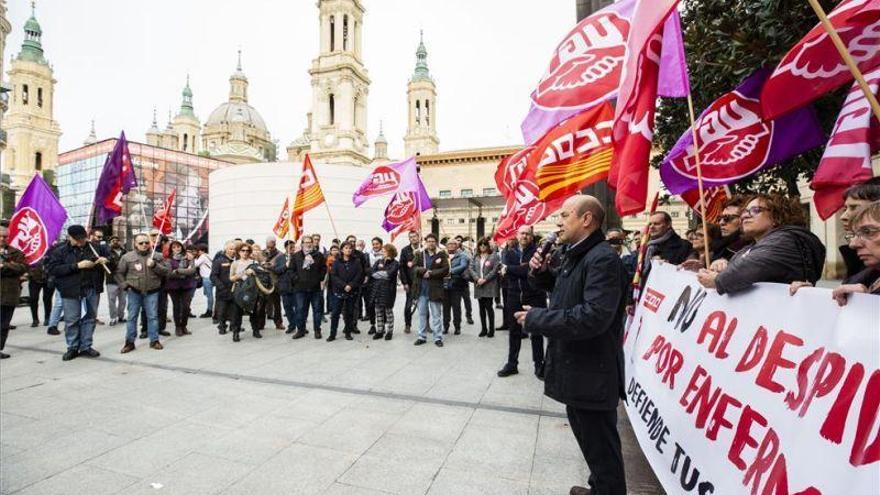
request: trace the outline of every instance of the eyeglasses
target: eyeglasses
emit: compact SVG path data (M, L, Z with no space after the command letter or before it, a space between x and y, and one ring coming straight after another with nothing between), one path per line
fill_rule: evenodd
M249 249L241 249L240 252L243 253L249 253L252 251Z
M746 217L754 217L758 215L764 211L769 211L769 209L765 207L757 206L753 206L743 210L740 216L745 218Z
M867 226L856 229L854 232L846 234L844 237L847 242L851 241L857 238L859 238L865 241L872 241L877 239L880 234L880 228L876 227L869 227Z
M741 218L737 215L731 215L733 214L729 215L723 215L718 218L719 223L721 224L730 223L734 221L739 218Z

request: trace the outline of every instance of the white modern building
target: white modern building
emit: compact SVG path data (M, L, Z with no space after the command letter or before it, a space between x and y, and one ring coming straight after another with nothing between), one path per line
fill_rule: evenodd
M226 241L237 238L246 239L251 238L264 247L266 236L270 235L286 198L290 198L291 209L302 170L302 162L276 162L272 163L244 164L217 170L209 175L209 194L210 214L209 242L212 253L218 251ZM352 195L372 169L354 165L317 163L313 162L327 205L322 205L304 214L304 234L321 233L323 246L327 248L334 237L342 239L351 234L368 241L375 235L387 240L389 236L381 227L385 208L391 198L376 198L357 208L353 206ZM406 244L406 235L396 239L398 245ZM333 219L332 224L328 215L328 207Z

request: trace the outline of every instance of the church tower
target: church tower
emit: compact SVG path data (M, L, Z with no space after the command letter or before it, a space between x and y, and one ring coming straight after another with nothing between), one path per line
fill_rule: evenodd
M35 16L32 2L32 15L24 25L25 36L20 53L11 61L9 73L9 82L12 89L12 96L9 103L9 110L4 119L4 127L8 134L8 145L4 159L4 170L10 174L13 189L22 189L26 186L35 172L55 169L58 161L58 144L61 133L60 126L53 118L55 80L52 69L45 57L41 43L42 30Z
M427 53L422 34L416 54L417 60L414 72L408 84L407 96L408 104L408 125L406 135L404 139L406 156L437 154L439 145L439 140L436 130L436 108L437 96L435 83L429 72L427 62Z
M196 154L200 151L200 133L201 125L194 113L194 109L192 100L193 94L189 82L189 76L187 76L186 85L182 92L182 102L179 112L172 122L172 126L173 132L176 137L176 149L180 151Z
M311 156L316 162L343 163L369 165L367 129L367 102L370 80L362 62L362 37L364 8L360 0L319 0L320 20L320 52L309 71L311 76L313 95L312 101Z
M382 126L382 122L380 120L380 127L379 134L375 142L374 153L374 160L388 160L388 142L384 135Z

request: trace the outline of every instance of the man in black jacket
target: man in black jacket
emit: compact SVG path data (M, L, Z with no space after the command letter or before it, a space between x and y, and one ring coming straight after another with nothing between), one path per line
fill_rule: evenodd
M538 307L546 307L546 292L541 289L534 287L528 278L529 261L537 250L531 226L521 226L517 234L517 244L514 248L505 250L501 270L503 276L504 296L504 309L505 319L510 326L508 343L509 351L506 364L496 373L500 377L507 377L518 373L518 358L522 343L523 335L521 325L515 321L513 315L525 306ZM539 333L531 335L532 356L535 368L535 375L541 380L544 376L544 346L543 339Z
M288 326L285 333L292 334L296 329L297 318L296 317L296 303L295 294L296 272L293 263L293 259L296 248L296 243L291 240L287 240L284 244L286 254L276 257L272 270L277 275L276 292L280 295L284 312L288 322Z
M98 306L98 287L104 284L104 265L108 262L107 258L96 255L89 243L86 229L80 225L71 225L68 229L68 242L52 251L46 266L50 275L54 277L55 285L62 297L65 332L68 349L62 359L67 362L79 356L95 358L101 354L92 348L96 314Z
M230 241L225 244L223 253L219 253L213 258L211 274L210 278L215 288L215 311L214 313L218 320L218 324L219 334L224 335L227 330L227 322L231 315L231 310L230 305L235 304L233 299L232 288L233 283L230 279L230 267L235 258L236 242Z
M420 241L418 232L414 231L410 231L408 235L409 240L409 244L402 249L399 262L400 266L399 273L399 278L406 294L406 300L404 308L405 333L410 333L411 329L413 309L413 298L410 289L413 283L412 276L413 260L416 252L420 247Z
M283 322L282 311L282 305L280 295L277 289L265 297L266 304L265 309L267 317L271 317L277 330L281 330L285 329ZM277 279L275 279L273 268L278 257L283 256L282 252L276 248L276 240L274 235L266 238L266 249L262 250L263 261L262 266L273 274L273 281L277 286Z
M299 339L306 335L305 327L310 307L312 311L313 321L314 338L318 339L322 338L320 326L323 318L323 297L322 286L327 270L324 256L315 248L311 237L306 236L302 238L302 249L293 255L293 267L295 275L294 289L296 305L296 332L292 338Z
M547 263L538 253L530 261L531 279L537 287L552 288L549 308L526 308L514 316L527 333L548 337L545 374L545 395L565 404L570 425L588 465L590 490L580 486L571 488L571 495L626 495L626 485L620 438L616 428L618 402L624 395L622 341L625 279L625 269L618 255L607 243L601 230L605 213L600 203L593 196L579 195L568 199L560 210L559 241L563 246L553 258L554 263Z

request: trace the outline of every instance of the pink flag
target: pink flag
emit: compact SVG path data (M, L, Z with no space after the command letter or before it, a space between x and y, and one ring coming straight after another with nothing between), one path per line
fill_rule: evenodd
M680 16L677 10L673 10L672 14L667 18L664 24L658 87L658 95L662 97L679 98L687 97L690 92L688 72L684 48Z
M627 52L618 97L613 134L614 142L614 156L607 184L616 190L615 200L617 212L622 216L642 212L646 207L649 170L649 158L653 135L655 104L657 96L664 22L678 4L678 0L637 0L631 20L633 28L627 41Z
M850 186L872 178L871 156L880 150L880 124L873 116L869 103L856 82L851 89L842 107L831 135L810 187L814 190L814 201L820 217L825 220L844 206L843 193ZM865 74L865 78L874 94L880 97L880 68Z
M399 186L386 208L383 228L388 232L392 232L392 241L402 232L410 230L420 230L421 220L421 212L432 208L433 206L429 196L418 174L415 158L412 158L398 164L397 171L400 175Z
M409 168L416 172L417 168L415 157L411 157L405 161L381 165L374 168L372 172L362 183L353 195L353 202L356 207L375 197L387 196L396 193L402 187L403 174ZM417 186L410 184L401 189L409 190ZM414 176L417 178L417 171Z

